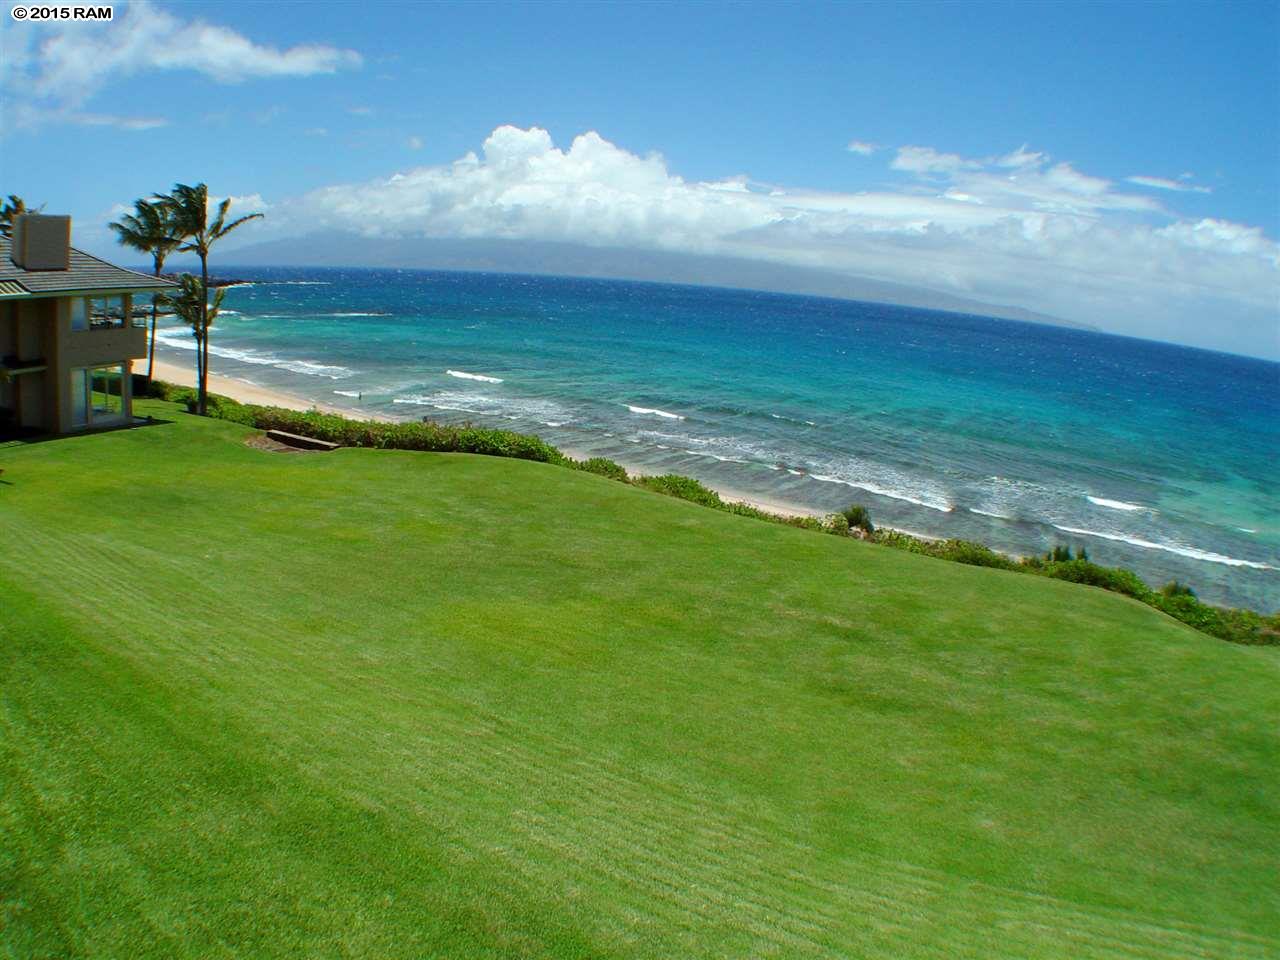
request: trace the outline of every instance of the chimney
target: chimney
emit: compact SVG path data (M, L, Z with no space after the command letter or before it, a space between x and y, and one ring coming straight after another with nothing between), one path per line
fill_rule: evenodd
M63 215L49 215L27 213L15 217L12 228L11 259L15 265L28 270L69 270L69 259L71 228L71 217Z

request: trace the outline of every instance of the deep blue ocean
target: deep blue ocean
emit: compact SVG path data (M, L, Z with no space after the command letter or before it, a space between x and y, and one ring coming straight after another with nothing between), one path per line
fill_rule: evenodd
M1082 546L1100 563L1128 566L1155 585L1177 577L1207 600L1270 610L1280 608L1280 364L1084 331L895 306L766 293L633 282L427 271L225 268L219 272L259 282L229 289L213 338L214 371L325 403L381 415L497 425L538 435L574 453L606 455L645 472L680 472L749 497L826 511L861 501L877 523L927 535L965 537L1016 554L1043 552L1058 543ZM165 328L158 349L169 360L192 363L190 333Z

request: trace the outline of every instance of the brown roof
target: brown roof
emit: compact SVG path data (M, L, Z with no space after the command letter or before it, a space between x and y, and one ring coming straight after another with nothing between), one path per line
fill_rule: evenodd
M174 282L116 266L75 248L70 249L70 267L65 270L28 270L13 263L11 258L10 238L0 236L0 297L7 299L49 296L80 291L117 291L121 292L168 289L177 286Z

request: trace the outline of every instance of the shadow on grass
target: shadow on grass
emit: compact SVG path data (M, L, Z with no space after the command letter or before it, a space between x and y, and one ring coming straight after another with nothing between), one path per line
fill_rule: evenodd
M9 428L0 432L0 448L11 446L61 441L83 436L172 424L175 421L147 416L149 417L134 417L131 423L79 430L64 434L57 434L33 428Z

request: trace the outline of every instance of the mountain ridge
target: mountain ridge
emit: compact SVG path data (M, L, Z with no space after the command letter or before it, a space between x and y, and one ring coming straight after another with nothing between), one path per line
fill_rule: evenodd
M472 239L430 239L368 238L347 234L312 234L295 238L265 241L226 252L234 266L289 266L424 269L525 274L692 284L882 303L1097 331L1099 327L1004 304L994 304L925 288L810 268L739 258L608 247L592 247L552 241Z

